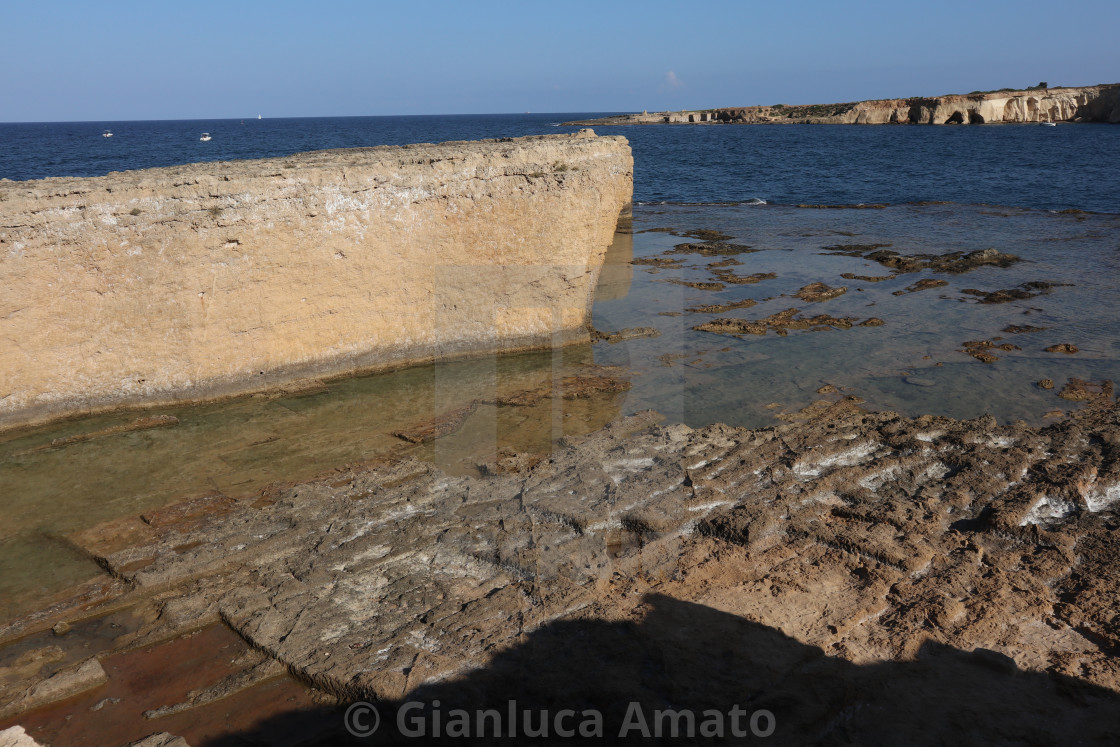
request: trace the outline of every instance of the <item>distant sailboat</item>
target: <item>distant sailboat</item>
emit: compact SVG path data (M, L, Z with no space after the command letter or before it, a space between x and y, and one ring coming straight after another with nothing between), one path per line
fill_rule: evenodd
M262 119L261 115L259 113L258 116L258 120Z

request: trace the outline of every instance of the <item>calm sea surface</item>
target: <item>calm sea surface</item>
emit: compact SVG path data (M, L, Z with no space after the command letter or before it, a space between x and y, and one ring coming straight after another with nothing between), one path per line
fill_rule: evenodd
M0 435L0 620L54 600L64 589L101 572L64 539L69 532L215 489L234 497L250 495L268 482L304 478L335 466L390 454L415 456L461 474L502 451L545 451L559 435L589 432L620 415L652 407L669 420L699 426L718 421L752 427L773 425L816 400L855 395L871 409L1047 423L1082 406L1058 396L1068 378L1120 381L1120 127L1104 125L941 127L786 126L604 126L599 133L627 136L636 156L634 221L615 236L596 294L593 321L600 331L653 326L660 336L525 355L492 357L343 380L310 391L157 411L179 418L174 428L118 433L137 413L117 413ZM0 124L0 179L103 175L111 171L206 161L280 156L307 150L572 132L557 123L594 114ZM633 385L626 393L522 407L477 406L458 431L426 445L405 444L391 432L480 400L541 387L594 366L604 366ZM874 244L909 255L996 249L1022 258L1008 268L984 267L960 275L924 271L899 275L867 258L836 253L835 246ZM718 317L760 320L795 307L804 316L828 315L855 320L853 327L818 325L818 330L731 336L693 329ZM751 250L731 256L676 252L697 229L720 232ZM847 289L836 299L808 304L795 294L813 281ZM997 360L986 364L964 352L968 341L991 341ZM1028 290L1006 303L984 304L980 292ZM1077 345L1076 355L1045 351L1062 342ZM875 209L821 209L807 205L870 206ZM740 304L735 310L709 312L703 306ZM909 293L919 280L944 281ZM758 283L725 282L758 274ZM882 326L858 326L873 316Z
M635 157L635 201L719 203L763 200L773 204L840 204L945 201L1061 210L1070 209L1120 213L1120 127L1101 124L1046 126L1028 125L919 127L793 126L639 126L599 128L601 134L620 134L630 139ZM56 176L95 176L114 171L206 161L260 158L311 150L542 134L575 131L555 124L598 114L553 114L426 116L0 124L0 178L19 180ZM213 136L209 143L198 140L204 130ZM100 137L105 128L115 133L113 138Z

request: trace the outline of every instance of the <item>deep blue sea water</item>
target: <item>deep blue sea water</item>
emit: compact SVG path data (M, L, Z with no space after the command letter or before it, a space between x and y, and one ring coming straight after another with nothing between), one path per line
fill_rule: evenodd
M771 204L849 204L942 201L1060 210L1069 208L1120 214L1120 127L1098 123L1053 126L1009 125L969 127L781 125L763 126L635 126L598 128L601 134L624 135L630 140L635 156L635 201L639 203L674 202L713 203L764 200ZM0 124L0 178L19 180L56 176L97 176L113 171L207 161L269 157L310 150L570 132L577 128L556 127L558 122L602 114L572 113L564 114L471 115ZM204 130L214 137L209 143L198 140ZM113 138L100 137L105 128L115 133Z

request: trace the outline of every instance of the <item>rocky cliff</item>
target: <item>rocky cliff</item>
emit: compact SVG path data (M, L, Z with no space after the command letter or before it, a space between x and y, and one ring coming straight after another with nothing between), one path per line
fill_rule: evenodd
M539 348L585 340L592 292L619 214L632 195L632 159L626 139L585 132L571 135L315 152L255 161L208 163L121 173L95 178L57 178L23 182L0 181L0 287L0 428L117 406L211 398L283 386L305 379L487 352Z
M1097 86L986 92L946 96L875 100L848 103L792 106L784 105L720 108L716 109L635 114L570 124L654 124L737 123L752 124L775 123L853 124L961 124L1063 122L1071 121L1120 123L1120 83Z

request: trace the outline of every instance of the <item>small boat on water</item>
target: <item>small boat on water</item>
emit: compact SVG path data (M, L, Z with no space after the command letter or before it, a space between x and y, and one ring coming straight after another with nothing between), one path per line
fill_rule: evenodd
M200 138L200 141L209 141L212 139L211 135L207 132L203 132Z
M1044 126L1052 127L1056 127L1056 123L1052 122L1042 122L1041 125Z
M109 130L107 129L103 131L102 135L103 137L108 138L113 137L113 133Z

